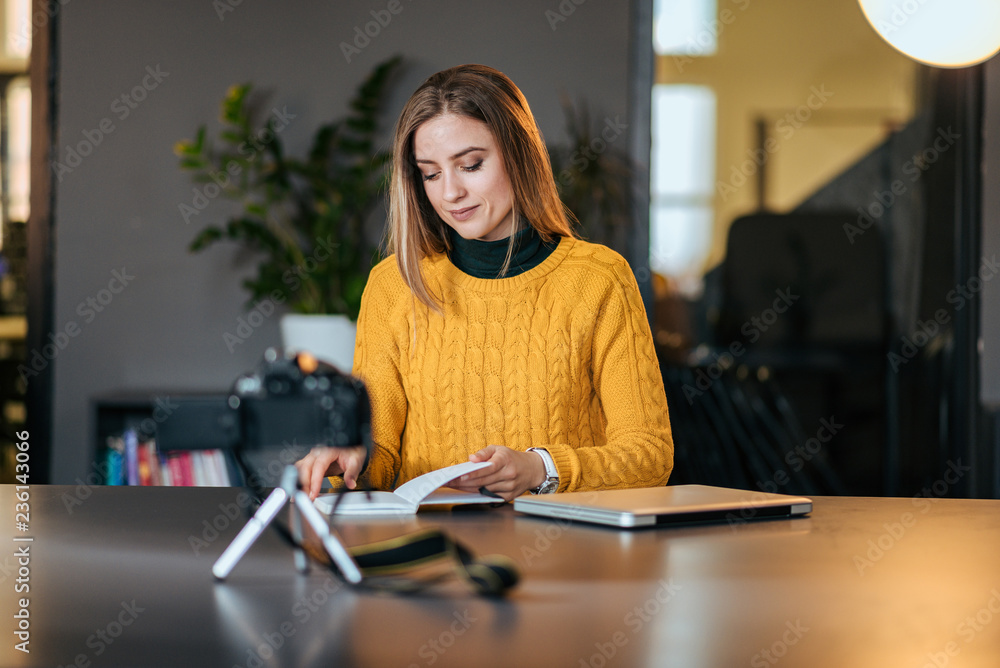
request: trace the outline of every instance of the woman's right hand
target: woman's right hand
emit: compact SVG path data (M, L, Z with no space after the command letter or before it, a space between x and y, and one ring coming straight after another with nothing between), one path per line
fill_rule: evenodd
M304 457L295 464L299 474L299 480L302 487L313 501L319 494L322 486L322 482L325 477L343 474L346 486L350 489L354 489L365 460L366 451L363 446L349 448L315 447Z

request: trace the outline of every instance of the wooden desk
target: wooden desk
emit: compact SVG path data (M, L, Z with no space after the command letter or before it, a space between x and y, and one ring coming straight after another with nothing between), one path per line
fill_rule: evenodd
M318 571L302 577L294 571L290 550L271 531L257 543L224 584L214 582L209 568L244 522L227 518L241 490L224 488L92 488L82 500L74 487L32 486L30 533L14 531L13 487L0 487L5 547L0 555L3 640L0 665L9 666L289 666L783 666L984 666L994 667L1000 659L1000 501L816 498L813 516L804 519L628 532L521 516L510 509L423 514L405 522L390 520L342 525L341 533L349 545L440 524L480 553L505 553L522 565L523 583L507 600L484 600L460 588L407 597L356 592ZM30 656L14 650L17 567L12 537L30 535ZM193 538L208 542L195 554Z

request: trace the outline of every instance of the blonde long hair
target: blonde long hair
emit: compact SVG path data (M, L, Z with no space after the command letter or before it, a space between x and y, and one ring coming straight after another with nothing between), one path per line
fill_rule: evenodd
M395 126L390 185L389 220L387 246L389 252L395 254L399 270L414 297L436 312L443 313L440 305L428 289L420 268L422 258L449 250L447 227L434 210L426 195L421 174L415 162L413 143L414 133L424 123L448 112L485 122L496 140L512 190L514 224L502 273L508 269L514 243L514 234L524 220L533 227L544 241L573 234L568 212L558 196L548 153L526 99L514 83L503 73L487 66L471 64L458 66L436 73L423 82L408 100Z

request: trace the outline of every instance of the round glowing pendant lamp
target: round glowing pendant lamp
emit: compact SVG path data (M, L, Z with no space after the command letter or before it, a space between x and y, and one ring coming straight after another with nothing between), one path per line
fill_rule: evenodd
M967 67L985 61L1000 52L1000 0L858 0L862 10L875 31L893 47L909 57L929 65L947 68Z

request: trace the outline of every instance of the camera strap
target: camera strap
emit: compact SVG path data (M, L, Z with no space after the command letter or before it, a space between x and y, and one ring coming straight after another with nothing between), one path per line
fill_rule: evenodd
M449 571L463 580L479 594L490 596L503 595L519 582L519 573L513 561L502 555L475 556L470 549L439 529L428 529L391 539L354 547L348 549L364 575L361 585L400 592L418 591L449 575ZM442 567L439 575L434 575Z
M363 579L358 587L401 594L419 592L455 576L478 593L485 596L501 596L516 585L521 577L516 565L510 558L500 555L476 556L470 549L441 530L432 528L381 541L346 548L361 570ZM274 522L275 529L291 544L301 547L313 560L340 575L338 570L325 551L308 539L298 544L286 527Z

